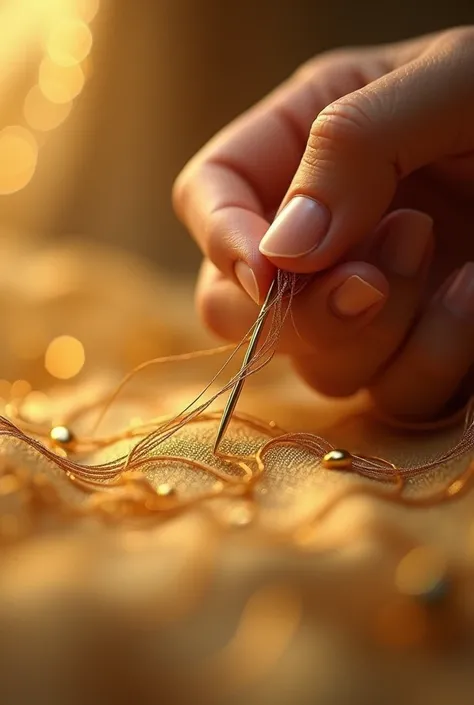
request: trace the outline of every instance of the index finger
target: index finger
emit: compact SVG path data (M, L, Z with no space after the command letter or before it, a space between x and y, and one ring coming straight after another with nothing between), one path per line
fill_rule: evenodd
M300 72L220 133L189 163L177 180L173 194L175 209L207 257L227 276L235 279L235 263L242 260L251 268L257 283L260 300L266 291L274 274L274 268L258 250L258 246L282 200L300 163L312 123L322 109L338 97L354 90L385 71L386 67L374 61L372 53L357 51L332 54L322 57Z

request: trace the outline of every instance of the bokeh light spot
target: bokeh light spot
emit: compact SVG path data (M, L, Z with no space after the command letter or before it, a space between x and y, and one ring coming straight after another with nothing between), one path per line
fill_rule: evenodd
M62 335L51 341L46 351L45 358L45 368L52 376L61 379L70 379L78 374L81 370L85 361L85 354L83 345L78 339L68 335Z
M5 195L19 191L29 183L33 176L36 168L38 156L38 146L33 135L26 129L20 126L10 126L3 129L0 133L0 194Z
M55 63L47 56L42 62L39 69L39 77L38 81L40 89L44 96L52 102L62 104L71 102L82 90L85 79L83 71L79 65L65 66L61 66Z
M395 579L398 590L405 595L420 596L430 592L444 579L446 570L446 562L443 556L436 550L429 546L419 546L408 553L400 562L397 568Z
M99 0L76 0L75 4L77 13L84 22L92 22L96 15L99 9Z
M24 397L31 392L31 385L28 381L19 379L19 380L14 381L11 387L11 399L20 399Z
M28 124L32 129L43 132L57 128L68 116L71 110L72 102L60 103L53 103L46 98L38 86L34 86L29 92L25 100L24 107L24 115Z
M29 421L35 423L42 423L49 419L51 411L51 402L45 393L36 390L29 393L25 399L21 409L23 417Z
M92 46L92 36L89 27L85 23L80 20L74 19L66 19L55 24L51 30L46 43L46 49L49 56L55 64L65 67L74 66L81 63L88 55Z

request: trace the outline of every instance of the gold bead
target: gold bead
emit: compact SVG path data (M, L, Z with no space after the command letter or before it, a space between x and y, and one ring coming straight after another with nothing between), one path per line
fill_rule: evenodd
M65 426L60 425L52 428L50 432L50 437L52 441L61 446L67 447L71 445L74 441L74 436L71 430Z
M347 470L352 469L352 455L348 451L341 449L334 449L326 454L323 459L323 466L328 469Z
M168 498L173 497L176 495L176 489L172 486L171 485L166 483L167 484L163 484L159 485L156 491L159 496L164 498Z

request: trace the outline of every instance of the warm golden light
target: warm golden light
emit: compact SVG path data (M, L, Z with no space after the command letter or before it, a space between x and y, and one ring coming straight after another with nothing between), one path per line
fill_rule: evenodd
M36 11L40 17L43 17L45 22L49 24L57 19L74 12L77 0L22 0L26 10L30 12Z
M31 392L31 385L28 381L19 379L12 383L11 390L11 399L20 399L24 397Z
M6 401L10 399L11 387L11 383L8 381L4 379L0 379L0 398Z
M79 65L65 66L60 66L52 61L49 57L46 57L40 65L38 82L40 89L44 96L52 102L61 104L70 103L81 91L84 85L84 73Z
M45 54L39 68L38 85L31 89L24 101L23 110L27 125L35 131L45 132L56 128L67 118L72 106L72 102L83 89L85 78L82 63L87 64L93 41L91 32L87 23L93 19L99 8L99 0L11 0L3 3L0 9L0 87L5 93L14 78L16 69L23 65L25 55L40 43L44 46ZM6 128L0 132L0 196L14 193L25 187L34 175L38 157L38 144L28 129L18 126Z
M11 353L21 360L34 360L40 358L44 353L48 341L43 327L39 321L32 316L25 325L12 327L8 334L8 346Z
M52 376L61 379L70 379L78 374L81 370L85 361L85 354L83 344L77 339L68 335L63 335L54 339L49 345L46 351L45 358L45 368Z
M24 105L24 115L27 122L30 127L35 130L45 132L57 128L68 116L72 107L72 103L53 103L47 99L41 91L38 86L34 86L27 95Z
M282 657L289 648L301 624L302 612L302 601L297 591L284 584L273 584L259 588L248 600L242 613L240 621L234 636L221 650L214 654L204 667L210 675L219 674L222 683L232 687L236 684L247 686L260 681L275 668Z
M75 0L75 4L77 13L81 19L85 22L92 22L96 15L99 9L99 0Z
M427 546L420 546L409 552L400 562L397 568L395 579L398 590L405 595L418 596L431 593L442 582L445 576L446 566L446 562L443 556L437 551L431 547Z
M67 67L79 64L88 56L92 46L92 36L89 27L83 21L76 19L66 19L55 24L52 28L46 43L46 49L49 56L55 64Z
M3 129L0 133L0 195L15 193L25 187L33 177L36 167L38 155L38 146L33 135L25 128L18 126L10 126Z
M81 67L84 75L85 81L89 80L93 74L94 70L94 66L91 55L90 55L82 62Z
M18 477L8 474L0 477L0 497L4 497L17 492L21 489L21 483Z
M29 393L25 399L21 409L23 417L34 423L43 423L48 419L51 412L51 402L45 393L36 390Z

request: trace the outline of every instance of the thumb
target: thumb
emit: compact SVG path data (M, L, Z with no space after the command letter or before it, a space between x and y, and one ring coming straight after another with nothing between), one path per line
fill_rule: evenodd
M446 31L433 39L416 58L403 66L395 48L388 49L392 65L399 67L365 87L336 101L322 111L313 124L303 158L278 215L260 243L260 251L280 268L296 272L315 272L331 266L353 246L372 232L391 203L400 180L421 167L446 157L464 154L474 147L474 27Z

